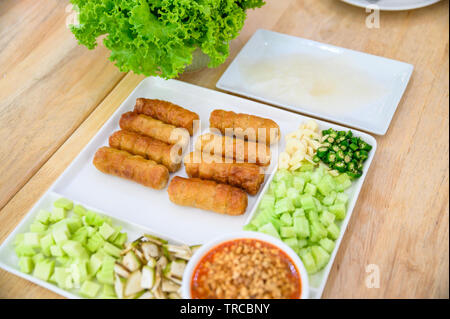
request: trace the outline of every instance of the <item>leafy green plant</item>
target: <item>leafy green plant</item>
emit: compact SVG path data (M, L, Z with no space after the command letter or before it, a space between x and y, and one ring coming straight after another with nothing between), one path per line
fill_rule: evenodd
M238 35L244 24L247 9L260 7L264 4L264 0L71 0L78 13L79 25L71 25L71 30L81 44L92 50L97 44L97 38L104 35L103 43L111 52L110 58L122 72L131 71L149 76L158 75L165 78L172 78L183 72L184 68L192 62L192 52L198 48L210 57L209 67L216 67L225 61L229 54L229 42Z

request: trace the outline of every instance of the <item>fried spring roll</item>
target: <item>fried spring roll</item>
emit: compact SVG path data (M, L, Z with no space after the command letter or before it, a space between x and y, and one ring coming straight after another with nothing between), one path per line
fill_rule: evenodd
M134 181L145 186L160 190L166 186L169 178L169 173L166 167L151 160L147 160L140 156L131 154L127 152L108 147L101 147L95 154L93 162L97 169L104 173L113 175Z
M195 113L170 102L156 99L136 98L136 103L134 111L154 118L173 125L175 126L184 128L188 130L190 135L193 136L193 123L195 120L199 120L199 115Z
M153 138L142 135L129 131L120 130L114 133L109 138L109 145L114 148L124 150L135 155L139 155L143 157L154 161L167 167L170 172L176 172L181 166L181 149ZM170 154L173 149L174 154Z
M265 143L269 145L278 142L280 137L280 129L276 122L270 119L260 117L252 115L222 110L214 110L210 115L210 128L217 128L222 134L226 134L226 129L231 129L234 135L239 138L243 138L261 143Z
M205 153L234 159L237 163L252 163L264 166L270 165L271 155L270 149L266 144L253 142L249 142L229 136L221 136L209 133L207 133L200 136L197 140L195 147L196 150Z
M222 157L214 156L210 155L202 156L203 153L197 152L193 152L186 155L184 161L186 172L190 178L191 177L212 180L222 183L241 188L251 195L255 195L259 190L261 185L264 181L265 175L263 170L259 165L248 163L226 163Z
M213 181L191 178L188 179L177 176L171 180L168 189L169 198L172 202L179 205L193 207L216 212L221 214L234 215L241 215L245 213L248 202L247 194L243 190L224 184L217 183Z
M178 128L172 125L164 123L151 117L133 112L127 112L122 115L119 122L121 129L130 131L151 137L169 144L175 144L179 143L182 147L185 147L189 141L189 134L187 130L183 128Z

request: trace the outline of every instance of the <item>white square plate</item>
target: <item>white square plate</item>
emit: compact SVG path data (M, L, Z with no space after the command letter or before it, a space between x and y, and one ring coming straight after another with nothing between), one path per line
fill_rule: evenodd
M295 111L332 121L381 135L385 134L408 83L413 69L412 65L376 56L266 30L258 30L239 53L217 83L218 88Z
M56 195L66 197L108 215L123 225L130 239L147 232L166 238L192 245L205 243L217 236L241 230L254 214L261 196L264 192L274 175L266 176L264 187L256 196L249 196L249 203L246 213L241 216L228 216L193 208L179 206L170 202L166 190L154 190L127 180L101 173L92 164L93 156L98 148L107 144L109 135L119 129L118 122L122 113L132 110L137 97L158 98L173 102L200 114L202 131L208 130L210 112L218 108L268 117L277 122L281 130L282 137L278 146L272 146L272 171L277 167L278 149L283 150L285 146L284 135L297 129L300 124L310 119L301 115L223 93L174 80L165 80L158 78L146 78L136 88L45 194L30 211L24 219L8 237L0 248L0 267L5 269L54 291L67 297L78 297L55 286L22 273L18 270L16 257L12 245L16 234L25 232L39 208L49 205ZM346 217L341 225L341 233L330 261L325 269L311 277L311 297L319 298L324 287L336 253L376 150L376 140L368 134L353 130L354 135L360 137L373 146L364 167L363 175L347 191L350 197ZM317 120L320 129L348 130L348 128ZM180 171L171 175L187 176L183 166ZM194 140L202 132L197 132L194 136Z

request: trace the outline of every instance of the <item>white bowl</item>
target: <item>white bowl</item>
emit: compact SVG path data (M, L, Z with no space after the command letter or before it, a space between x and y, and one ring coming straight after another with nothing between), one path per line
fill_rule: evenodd
M182 286L182 297L185 299L191 299L191 285L193 272L200 261L211 249L223 243L237 239L257 239L271 244L280 249L288 255L293 263L296 267L299 273L301 282L301 290L300 299L307 299L309 296L309 284L307 272L302 262L296 253L287 245L280 240L268 235L250 231L243 231L220 236L205 244L197 250L186 266L183 277Z

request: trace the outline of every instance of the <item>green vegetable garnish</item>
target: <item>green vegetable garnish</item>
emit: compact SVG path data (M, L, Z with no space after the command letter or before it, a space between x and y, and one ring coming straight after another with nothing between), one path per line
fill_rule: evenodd
M334 131L332 128L322 131L323 137L321 147L318 148L316 156L331 168L336 170L341 173L347 173L350 177L355 179L361 177L364 163L367 159L372 146L367 143L358 137L354 137L352 131Z
M209 67L215 67L223 63L229 55L229 44L231 40L237 37L244 24L247 9L260 7L264 4L263 0L112 0L71 0L78 13L79 25L72 25L71 30L81 44L92 50L97 44L97 38L106 34L103 43L111 52L110 58L122 72L130 71L148 76L160 76L164 78L173 78L182 73L186 66L192 62L193 53L197 48L210 57Z

